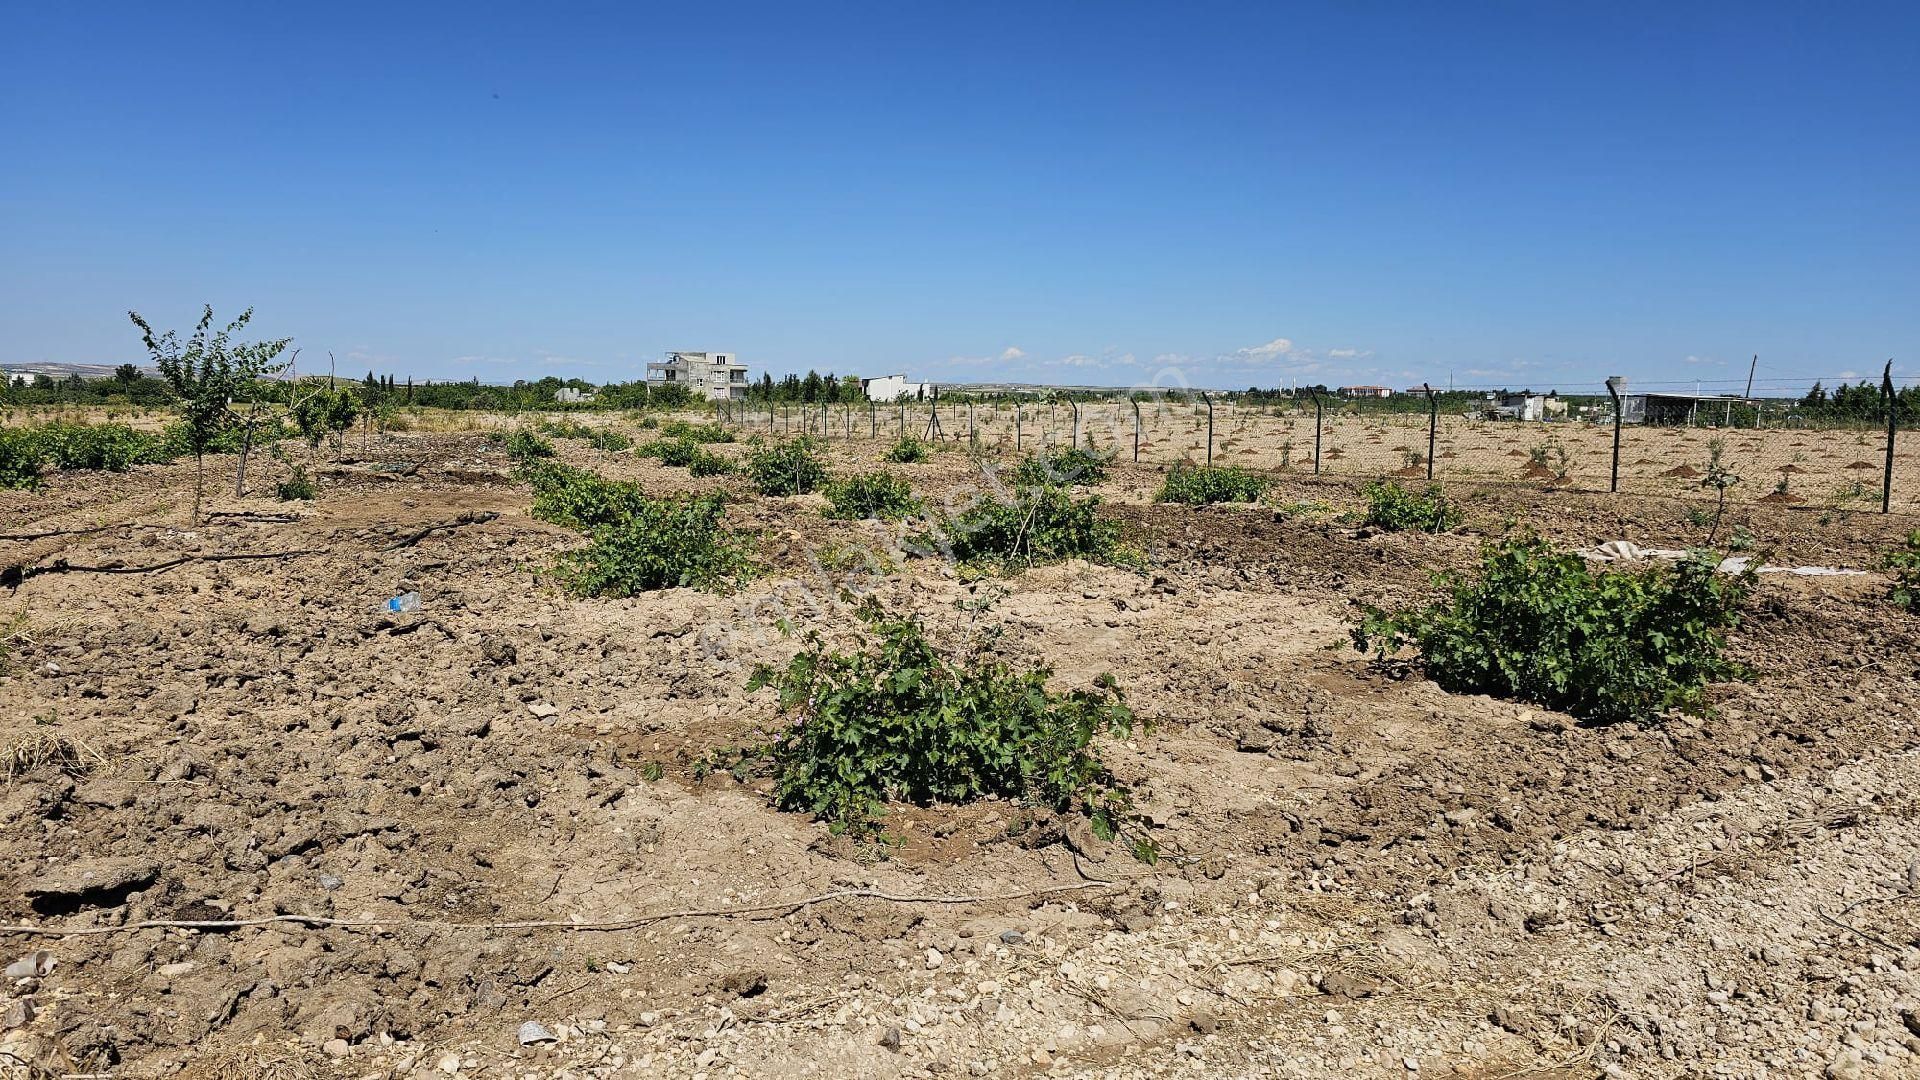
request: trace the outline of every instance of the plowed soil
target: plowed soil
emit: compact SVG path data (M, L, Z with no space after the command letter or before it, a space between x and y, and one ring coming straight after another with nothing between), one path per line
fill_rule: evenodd
M1427 598L1433 571L1469 565L1483 539L1522 526L1574 547L1618 539L1656 549L1702 543L1695 506L1660 497L1457 485L1470 523L1449 536L1382 534L1345 524L1358 480L1286 476L1269 506L1191 508L1151 503L1160 472L1124 464L1098 490L1152 563L1144 573L1074 562L986 580L898 551L901 528L823 519L820 498L759 499L743 486L560 440L562 458L663 491L731 487L730 519L758 530L760 574L732 596L676 589L618 601L569 598L548 571L579 535L535 519L499 448L477 434L387 434L321 475L314 503L232 497L232 461L210 458L210 517L189 528L191 464L53 477L41 490L0 494L0 774L0 964L46 952L52 969L0 981L0 1074L211 1077L1584 1076L1920 1076L1920 620L1889 605L1885 578L1766 575L1732 644L1753 678L1714 688L1710 715L1598 728L1529 705L1446 693L1408 666L1371 663L1346 642L1359 607ZM1007 802L894 809L887 843L860 843L769 805L765 790L698 764L773 722L771 693L745 690L753 665L785 661L799 632L847 633L849 587L921 616L942 642L997 626L1006 660L1050 666L1063 690L1112 672L1151 731L1101 749L1151 820L1163 858L1145 865L1071 820ZM1868 567L1913 521L1743 503L1718 526L1777 564ZM894 466L937 505L990 487L968 455L946 448L927 464ZM836 468L875 466L885 439L832 443ZM413 590L419 609L393 613L384 601Z

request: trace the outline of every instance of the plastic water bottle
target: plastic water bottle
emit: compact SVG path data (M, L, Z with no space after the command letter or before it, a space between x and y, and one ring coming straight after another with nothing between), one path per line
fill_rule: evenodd
M386 601L387 610L391 612L404 613L418 611L421 605L420 594L416 591L410 591Z

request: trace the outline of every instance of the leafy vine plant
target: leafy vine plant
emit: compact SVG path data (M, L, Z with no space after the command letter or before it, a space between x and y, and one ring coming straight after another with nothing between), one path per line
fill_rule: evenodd
M1111 674L1098 676L1089 688L1060 693L1048 689L1049 668L1014 670L977 648L948 652L933 645L917 617L892 615L870 596L855 607L863 627L857 647L845 651L829 647L815 632L783 667L760 666L748 689L774 688L783 725L764 745L742 752L737 766L763 765L773 780L773 802L783 809L811 813L837 832L877 833L888 801L962 803L989 796L1017 799L1061 813L1084 813L1101 840L1125 839L1136 857L1152 863L1160 851L1134 812L1131 793L1099 758L1092 744L1097 736L1126 737L1145 726L1127 705Z

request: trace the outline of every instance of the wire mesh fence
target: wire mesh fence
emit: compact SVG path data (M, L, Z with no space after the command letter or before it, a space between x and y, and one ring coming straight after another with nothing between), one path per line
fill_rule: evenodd
M1713 501L1726 483L1728 500L1828 509L1881 510L1905 513L1920 513L1920 439L1903 416L1890 448L1886 415L1810 418L1789 399L1701 400L1684 409L1620 426L1616 477L1612 410L1590 405L1547 420L1509 419L1455 393L1429 409L1424 402L1351 401L1328 396L1256 403L1194 395L1095 401L935 401L931 402L736 406L730 415L745 430L847 439L923 439L976 442L987 451L1015 454L1073 444L1151 466L1228 466L1286 474L1520 485L1547 491L1608 491Z

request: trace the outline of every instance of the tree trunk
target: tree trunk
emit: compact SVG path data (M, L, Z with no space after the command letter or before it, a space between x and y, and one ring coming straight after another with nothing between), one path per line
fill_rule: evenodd
M204 470L202 453L195 451L196 465L194 495L190 520L190 527L196 528L200 525L203 489Z

